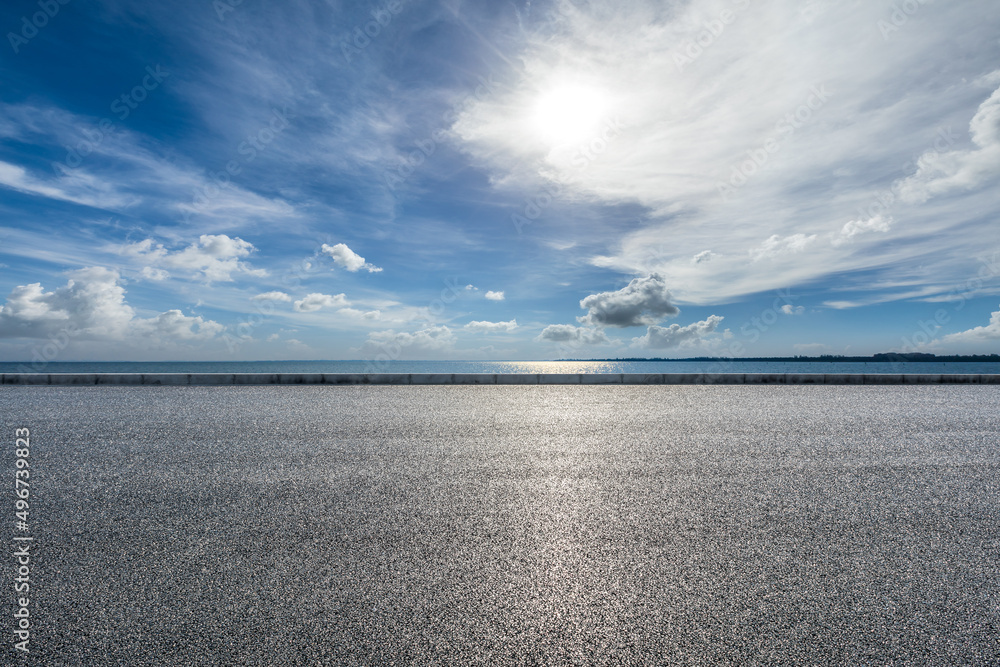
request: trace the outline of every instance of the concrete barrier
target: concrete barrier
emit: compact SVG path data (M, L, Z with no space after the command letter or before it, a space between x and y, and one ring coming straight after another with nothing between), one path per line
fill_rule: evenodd
M557 385L568 384L602 385L607 384L782 384L850 385L918 384L1000 384L1000 374L739 374L735 373L649 374L418 374L242 373L158 373L132 374L93 373L87 374L54 373L50 374L0 374L0 385L70 386L209 386L256 385L372 385L535 384Z

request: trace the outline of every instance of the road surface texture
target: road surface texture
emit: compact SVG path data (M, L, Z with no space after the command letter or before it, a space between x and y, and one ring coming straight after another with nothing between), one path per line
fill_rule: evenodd
M15 428L30 428L31 655L5 664L183 665L400 664L1000 664L1000 386L444 386L0 387L0 428L7 443L0 463L14 545ZM7 557L3 571L11 610L16 559ZM9 612L5 654L16 659Z

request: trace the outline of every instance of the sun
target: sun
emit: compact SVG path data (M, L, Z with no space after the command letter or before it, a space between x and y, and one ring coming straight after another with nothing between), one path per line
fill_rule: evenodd
M547 91L538 99L534 106L531 118L532 127L541 140L553 145L569 144L586 141L594 136L600 130L600 123L604 117L608 107L607 95L598 89L580 84L564 84Z

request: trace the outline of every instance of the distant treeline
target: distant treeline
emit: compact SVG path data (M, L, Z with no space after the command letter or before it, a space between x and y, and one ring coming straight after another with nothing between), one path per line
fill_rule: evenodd
M1000 363L1000 354L980 355L938 355L927 353L879 353L871 356L856 356L834 355L777 357L701 357L679 358L643 358L637 357L593 359L561 359L557 361L632 362L659 361L685 361L708 362L728 361L739 362L996 362Z

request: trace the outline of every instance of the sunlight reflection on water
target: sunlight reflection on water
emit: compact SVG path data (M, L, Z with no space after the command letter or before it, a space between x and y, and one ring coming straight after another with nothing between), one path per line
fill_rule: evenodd
M495 362L495 373L514 374L557 374L561 373L572 374L586 373L595 374L618 373L626 372L624 368L625 364L618 362L588 361L509 361L507 362Z

